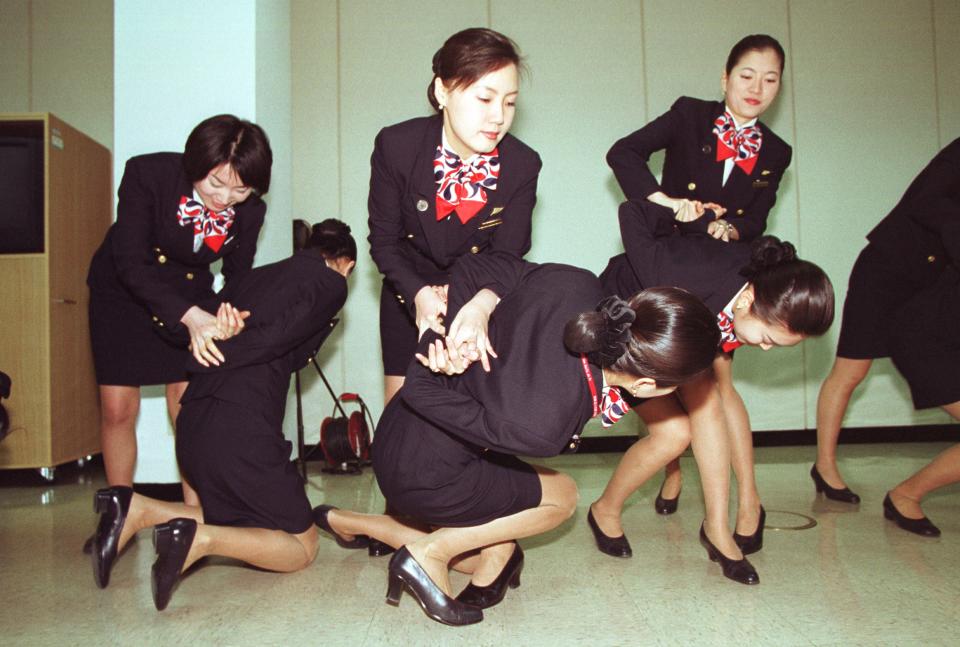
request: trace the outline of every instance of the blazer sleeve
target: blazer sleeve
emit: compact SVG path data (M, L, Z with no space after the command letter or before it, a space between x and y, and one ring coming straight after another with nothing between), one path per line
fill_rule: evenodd
M452 305L457 304L453 309L457 309L482 289L490 289L501 298L505 297L519 286L528 272L537 267L535 264L522 260L506 252L494 252L485 254L468 254L459 258L452 268L448 293L448 303ZM453 310L448 313L447 319L452 321Z
M161 274L151 250L155 245L154 219L157 208L158 192L150 184L151 178L141 176L141 165L129 160L126 165L118 192L117 219L115 233L111 238L112 252L119 279L128 289L171 329L181 325L180 319L193 304L161 279Z
M252 269L259 235L263 225L266 211L266 204L258 199L257 203L246 209L242 215L237 221L241 228L237 235L239 239L236 248L229 254L224 257L222 271L226 285L238 279Z
M655 204L645 200L632 200L621 204L618 215L623 243L627 258L634 273L642 285L658 285L657 272L664 264L664 252L657 239L671 234L673 230L673 215L670 209Z
M769 183L757 192L751 201L744 209L744 213L740 216L731 217L732 213L724 217L736 227L741 241L749 242L763 234L766 228L768 215L776 202L779 185L785 172L792 160L792 148L785 144L784 160L771 170L771 174L763 178Z
M498 227L492 239L491 249L497 251L503 251L521 258L531 249L532 214L536 203L536 196L539 173L542 167L541 159L536 153L532 153L531 158L524 166L523 170L528 173L517 190L504 207L502 214L503 224Z
M960 266L960 138L951 144L951 149L934 160L922 174L919 185L906 208L906 215L919 225L935 233L940 237L949 256L954 264Z
M435 374L414 360L408 368L403 387L399 393L403 399L416 413L450 434L476 446L512 455L553 456L559 454L565 442L559 446L538 435L535 430L522 423L508 419L489 409L469 395L451 388L450 381L456 378ZM439 338L433 331L428 331L435 338Z
M617 141L607 153L606 159L627 199L632 200L646 200L650 195L662 189L648 165L649 158L655 152L668 148L677 141L678 134L684 126L684 120L678 105L679 99L669 111L650 122L638 130Z
M340 310L346 300L346 286L345 282L332 285L326 282L319 284L301 284L290 290L290 295L283 306L279 308L274 316L269 316L259 321L255 320L236 336L216 344L227 360L219 366L212 365L208 367L201 366L192 355L188 362L188 371L192 373L210 373L266 363L283 356L296 349L317 334Z
M384 133L382 130L377 136L371 159L371 171L368 207L369 242L373 259L379 270L400 293L408 304L413 304L415 295L427 282L418 273L413 264L402 252L400 246L405 234L400 208L404 187L403 181L395 167L388 158Z

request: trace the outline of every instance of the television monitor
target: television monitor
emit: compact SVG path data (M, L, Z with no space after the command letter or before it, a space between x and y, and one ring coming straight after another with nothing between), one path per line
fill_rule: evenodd
M44 252L44 128L42 122L1 122L0 127L0 216L0 254L39 253Z

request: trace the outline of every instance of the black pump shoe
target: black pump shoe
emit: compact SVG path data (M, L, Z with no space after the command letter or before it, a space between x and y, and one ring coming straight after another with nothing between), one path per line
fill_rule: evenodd
M811 467L810 475L814 482L817 493L822 492L828 499L853 504L859 504L861 500L859 496L848 488L837 489L830 486L822 477L817 469L816 464Z
M520 584L520 577L524 564L524 554L518 543L514 542L514 550L507 562L499 574L491 584L484 586L479 586L469 583L455 599L460 602L483 609L498 605L504 598L508 588L518 588Z
M388 544L371 537L369 538L368 553L369 557L382 557L394 553L396 549Z
M746 558L739 560L733 560L724 556L716 546L714 546L707 536L702 523L700 531L700 541L706 550L711 561L718 562L721 566L724 576L742 584L750 585L759 584L759 575L755 569Z
M116 486L97 490L94 499L94 511L100 514L100 519L91 544L91 557L95 581L98 587L102 589L108 585L113 564L117 556L120 536L126 520L133 494L132 488L125 486Z
M371 541L369 537L365 535L357 535L351 540L346 540L341 536L331 527L327 518L329 511L337 509L335 506L325 505L321 505L313 508L313 518L316 525L323 530L332 536L340 547L347 549L358 549L367 548Z
M152 592L155 606L160 612L166 608L172 596L197 531L197 522L189 518L175 518L166 523L155 526L153 535L157 558L152 567Z
M618 537L610 537L603 532L598 525L592 513L592 505L588 510L587 522L592 531L596 541L597 547L601 552L611 556L623 558L628 558L632 557L632 549L625 535L621 535Z
M665 515L674 514L678 508L680 491L674 499L666 499L662 497L663 487L661 483L661 487L655 500L654 505L655 510L658 514Z
M939 537L941 533L940 529L937 527L925 516L919 519L909 518L905 516L896 509L888 492L883 502L884 515L886 519L893 521L901 528L912 533L927 537Z
M469 625L483 620L483 612L480 608L457 601L444 593L432 580L404 546L391 558L388 570L388 587L386 602L395 606L398 605L404 586L412 593L427 616L441 623L453 626Z
M757 528L752 535L742 535L735 532L732 537L745 556L746 555L756 553L762 549L763 543L763 535L766 516L765 510L761 504L760 510L760 514Z

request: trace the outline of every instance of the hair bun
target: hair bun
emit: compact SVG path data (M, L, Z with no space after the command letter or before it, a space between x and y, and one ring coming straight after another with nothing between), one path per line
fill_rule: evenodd
M751 280L759 273L766 271L783 264L797 260L796 249L793 244L787 241L782 241L775 236L768 235L757 238L751 245L751 254L749 263L740 273Z
M598 305L596 309L602 316L604 325L599 337L601 344L599 351L601 365L608 366L617 361L624 353L631 336L630 329L636 317L636 313L627 302L615 296L604 298Z

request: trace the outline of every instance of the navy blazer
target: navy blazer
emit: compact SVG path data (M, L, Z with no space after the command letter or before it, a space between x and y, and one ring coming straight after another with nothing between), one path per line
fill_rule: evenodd
M606 294L628 298L640 290L652 287L680 287L701 298L713 314L718 314L748 281L739 271L749 263L751 248L749 243L734 241L727 243L704 236L684 236L675 230L671 210L643 199L629 201L622 204L619 211L619 220L626 253L613 257L600 277Z
M266 204L255 194L235 207L236 217L220 250L216 252L204 245L197 252L193 252L194 228L181 226L177 219L180 197L193 195L193 186L186 176L182 166L182 153L157 153L129 158L118 191L117 219L92 259L87 281L92 290L133 299L143 304L153 313L155 324L177 330L181 318L189 308L212 294L213 277L208 266L216 260L223 258L222 272L227 284L251 269L266 210Z
M960 137L941 150L913 181L897 205L867 236L868 240L888 258L912 277L932 282L949 263L960 270Z
M492 371L486 374L478 364L460 375L450 377L432 372L413 359L398 395L418 416L469 445L513 455L552 456L561 453L594 413L592 397L580 358L566 349L563 342L565 323L582 312L593 311L602 297L600 284L592 272L565 265L528 263L503 252L461 258L451 273L448 299L451 317L480 289L489 288L502 297L489 322L489 336L500 358L492 360ZM420 341L419 352L426 354L426 347L439 336L429 329ZM603 382L599 366L589 365L598 394Z
M252 311L244 330L232 339L216 342L226 361L219 366L204 367L191 355L186 366L192 377L181 401L186 402L213 397L258 411L270 425L280 426L283 418L291 373L303 367L315 353L327 333L333 318L342 307L347 297L347 284L343 276L326 266L324 259L315 250L303 250L284 260L256 268L224 289L216 298L216 303L204 304L214 313L220 302L228 302L239 309Z
M761 122L757 122L762 134L762 144L754 170L750 176L735 166L725 186L721 186L724 164L716 161L716 136L713 132L714 120L724 112L724 103L681 97L673 105L669 111L614 144L607 154L607 161L628 200L645 200L658 190L671 197L718 203L728 210L723 217L736 227L743 242L753 240L765 231L769 212L776 202L776 195L781 179L791 160L792 148ZM660 184L649 169L648 160L653 153L666 149ZM705 232L712 218L705 216L690 223L677 224L680 230Z
M377 136L371 160L371 173L368 205L371 254L378 268L399 298L412 309L416 293L425 285L444 283L450 266L464 254L491 251L504 251L520 258L530 249L532 214L541 162L537 153L509 133L499 144L500 168L497 190L487 190L488 202L476 216L463 225L452 215L453 222L436 220L436 185L433 163L442 135L442 115L406 121L383 129Z

